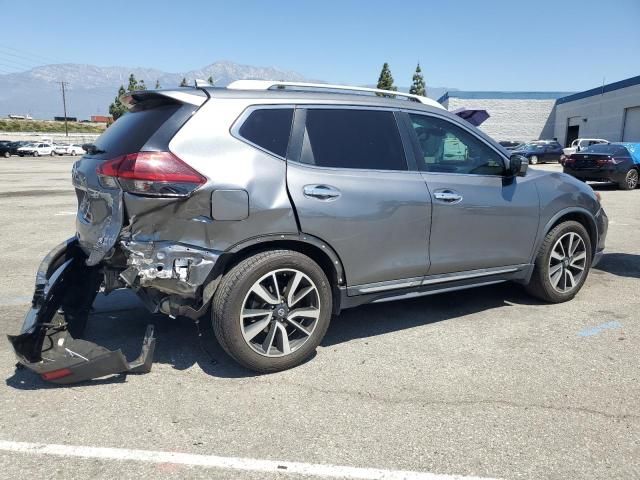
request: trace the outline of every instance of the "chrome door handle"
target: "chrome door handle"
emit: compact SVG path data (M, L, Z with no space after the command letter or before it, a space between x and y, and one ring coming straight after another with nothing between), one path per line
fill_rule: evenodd
M463 196L451 190L443 190L441 191L434 192L434 198L442 203L453 204L460 202L463 198Z
M342 194L339 190L334 187L327 185L305 185L303 188L303 192L304 196L314 198L321 200L333 200L338 198Z

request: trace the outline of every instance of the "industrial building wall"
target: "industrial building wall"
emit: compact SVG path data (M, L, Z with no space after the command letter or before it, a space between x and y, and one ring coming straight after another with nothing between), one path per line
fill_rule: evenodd
M611 141L631 141L640 142L640 117L637 112L640 107L640 84L607 92L601 95L595 95L565 103L559 103L556 108L555 135L561 144L566 144L567 136L567 127L570 125L579 127L578 137L601 138ZM625 119L627 124L625 129Z
M443 104L450 112L459 108L476 109L484 109L490 114L490 118L481 125L480 129L498 141L527 141L539 139L549 139L554 137L554 118L553 111L556 99L539 100L535 99L467 99L450 96Z

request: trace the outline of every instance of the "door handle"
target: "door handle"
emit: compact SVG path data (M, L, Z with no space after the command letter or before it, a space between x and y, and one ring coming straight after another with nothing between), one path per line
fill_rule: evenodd
M453 204L458 203L463 200L463 196L458 193L451 190L443 190L434 192L434 198L442 203Z
M303 188L303 192L304 196L321 200L334 200L340 197L341 193L339 190L334 187L327 185L305 185Z

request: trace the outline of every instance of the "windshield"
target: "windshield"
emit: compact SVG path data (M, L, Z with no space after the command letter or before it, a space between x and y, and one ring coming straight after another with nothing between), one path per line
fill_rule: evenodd
M590 146L583 150L582 153L593 153L613 155L622 156L629 156L627 149L623 146L619 145L601 144L597 144Z
M531 150L542 149L544 146L544 144L530 142L522 145L516 150Z

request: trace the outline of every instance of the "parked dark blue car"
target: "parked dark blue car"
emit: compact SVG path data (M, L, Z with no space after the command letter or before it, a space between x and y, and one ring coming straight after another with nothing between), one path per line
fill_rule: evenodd
M622 190L632 190L638 187L640 167L640 143L613 143L601 145L593 145L582 151L571 155L563 161L564 172L584 181L590 180L595 181L607 181L617 183Z
M554 162L559 162L561 157L563 154L562 146L557 141L551 140L541 140L526 143L514 150L513 153L517 153L527 158L530 164L534 165L539 163Z

